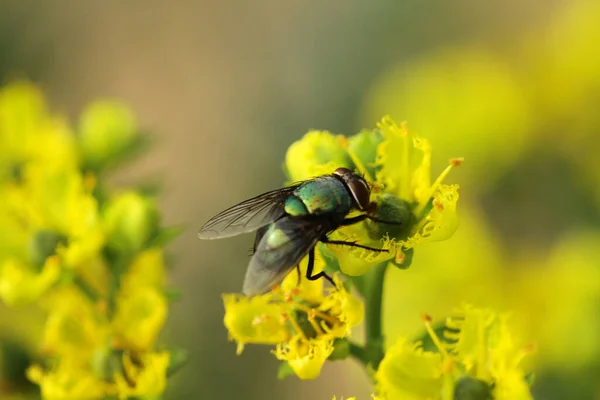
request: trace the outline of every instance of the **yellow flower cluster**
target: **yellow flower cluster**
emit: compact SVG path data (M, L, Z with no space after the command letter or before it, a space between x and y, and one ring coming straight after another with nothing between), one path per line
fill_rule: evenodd
M168 304L165 288L163 245L174 235L159 228L159 214L153 199L132 191L113 196L104 186L103 174L139 145L135 117L124 105L108 101L98 101L84 110L79 128L74 133L64 117L50 113L40 91L30 83L18 82L0 89L0 297L7 305L14 306L34 302L48 312L40 348L44 362L29 367L28 378L40 386L43 398L48 399L156 396L164 392L171 353L157 349L156 339L166 319Z
M321 251L333 253L337 257L340 270L350 276L363 275L375 265L388 260L403 268L409 267L413 248L422 243L444 240L450 237L457 228L456 206L458 199L458 185L444 185L443 181L452 168L463 163L460 158L450 160L450 164L432 184L431 177L431 146L426 139L409 132L404 124L399 126L390 117L384 117L375 130L365 130L351 137L337 135L324 131L312 131L290 146L286 156L285 167L291 181L301 181L325 174L331 174L337 167L345 167L363 174L373 187L372 199L377 205L374 215L378 219L398 223L390 225L367 221L338 229L331 235L335 240L356 241L364 246L388 248L389 252L375 253L359 248L348 249L333 245L327 248L321 247Z
M420 243L443 240L452 235L457 226L456 205L458 198L458 185L449 186L441 183L453 167L461 164L462 159L452 159L450 164L432 184L430 176L431 149L427 140L408 132L405 125L399 126L386 116L374 130L361 132L348 138L321 131L312 131L290 146L286 156L285 166L290 180L294 182L311 179L320 175L330 174L338 168L345 167L363 174L372 187L372 200L377 204L372 214L378 220L395 222L391 224L365 222L341 228L331 234L332 239L357 242L362 245L390 250L381 254L358 248L351 249L321 246L316 253L316 270L339 270L349 276L364 275L376 265L391 262L403 268L409 267L413 248ZM353 296L336 275L336 287L323 295L323 280L312 282L301 278L306 267L306 258L301 264L299 277L292 273L284 281L281 287L264 295L250 298L235 294L224 294L225 311L225 323L231 338L238 342L238 355L246 343L275 344L275 356L285 362L279 376L292 372L302 379L312 379L318 376L326 359L345 359L351 352L351 346L360 347L345 340L351 328L361 324L364 314L364 302ZM347 282L354 284L362 295L368 295L357 280ZM375 357L367 362L377 364L379 360Z
M335 354L339 351L344 352L344 346L335 340L349 336L351 328L361 324L364 314L364 307L362 302L348 292L339 280L335 277L336 287L323 292L323 280L311 281L302 278L298 283L298 278L293 272L285 279L280 287L266 294L249 298L236 294L225 294L223 298L226 311L224 321L231 338L238 343L238 355L242 351L246 343L255 343L276 345L274 353L277 358L286 362L293 372L301 379L313 379L318 376L324 363L328 358L345 357ZM326 264L318 254L315 260L315 268L322 269ZM305 270L306 266L304 262L300 270Z
M529 382L530 376L526 375L520 365L524 357L532 351L532 346L518 346L508 327L508 316L496 314L490 310L464 306L454 316L447 319L443 338L439 337L432 327L430 317L424 316L425 324L434 349L426 351L422 342L413 343L404 338L400 338L388 350L376 374L380 395L386 400L431 400L462 399L529 400L533 399L529 390Z

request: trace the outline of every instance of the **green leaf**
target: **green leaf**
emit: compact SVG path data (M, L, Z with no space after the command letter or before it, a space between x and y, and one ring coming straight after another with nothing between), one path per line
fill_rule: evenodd
M285 361L280 364L280 365L278 369L277 377L280 381L286 378L295 374L293 370L289 364Z
M180 235L185 229L181 226L176 226L174 227L164 228L160 228L156 233L154 237L150 241L148 247L164 247Z
M180 300L182 296L182 293L180 289L176 288L165 288L164 290L164 294L169 302L172 302Z
M187 363L188 357L188 353L185 349L177 347L171 347L168 349L170 356L169 365L167 369L167 377L170 377L182 367Z

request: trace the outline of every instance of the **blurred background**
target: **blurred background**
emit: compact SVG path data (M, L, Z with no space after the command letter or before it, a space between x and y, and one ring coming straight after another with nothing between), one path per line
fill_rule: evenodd
M421 246L409 271L390 271L386 295L386 333L391 342L399 333L415 337L422 335L421 311L441 319L464 301L512 312L516 334L526 343L536 343L538 350L530 363L536 375L533 391L537 399L600 399L600 166L597 158L600 153L600 3L596 0L508 1L322 1L284 2L271 0L207 2L113 1L93 2L0 0L0 78L5 82L25 76L43 86L54 109L75 118L85 103L102 96L124 100L137 112L142 125L158 140L152 151L114 178L115 185L159 177L166 189L160 201L167 225L182 223L189 229L170 247L176 262L170 278L185 294L173 307L162 340L190 349L190 361L171 382L166 399L330 399L334 394L368 399L371 392L367 375L353 361L326 364L321 378L311 382L276 381L277 362L265 347L249 346L239 358L223 327L221 293L240 291L251 236L212 242L197 241L196 232L205 220L226 206L281 185L284 180L282 164L287 147L313 127L350 135L374 124L385 114L408 122L409 129L431 139L434 151L434 176L451 157L464 156L467 162L447 180L461 184L460 229L450 241ZM3 309L3 341L19 336L13 310ZM3 350L1 365L13 365L22 355Z

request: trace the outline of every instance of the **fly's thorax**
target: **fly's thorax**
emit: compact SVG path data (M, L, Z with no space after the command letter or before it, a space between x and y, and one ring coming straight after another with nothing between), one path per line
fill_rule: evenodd
M285 211L294 216L333 214L345 215L353 208L354 202L347 189L341 181L333 177L322 177L307 182L298 187L290 197L286 200L285 207Z

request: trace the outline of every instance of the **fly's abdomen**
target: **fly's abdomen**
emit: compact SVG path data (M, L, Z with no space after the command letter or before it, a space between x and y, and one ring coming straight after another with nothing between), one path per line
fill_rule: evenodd
M294 193L286 200L285 204L284 209L287 214L293 216L305 216L309 214L308 210L303 201L298 197Z
M317 215L334 213L344 215L348 213L352 207L353 201L345 186L337 179L333 177L321 177L305 183L298 187L290 197L286 201L285 206L285 210L289 215L296 216Z

